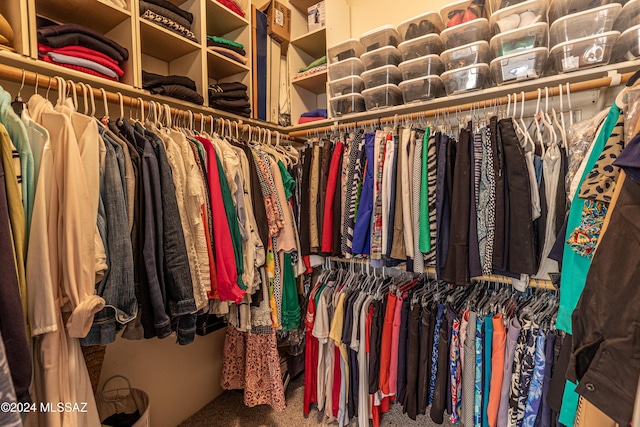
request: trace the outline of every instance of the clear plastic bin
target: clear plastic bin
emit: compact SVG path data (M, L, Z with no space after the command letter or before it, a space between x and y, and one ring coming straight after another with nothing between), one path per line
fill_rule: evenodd
M443 50L443 44L439 35L435 34L430 34L402 42L398 47L398 49L402 55L403 60L408 60L428 55L435 54L439 55Z
M441 34L441 38L445 49L450 49L462 46L474 42L483 40L488 41L490 36L489 20L482 18L484 19L478 19L444 30Z
M402 75L404 81L426 76L439 75L444 71L444 66L441 59L438 55L429 55L424 57L418 58L403 62L398 67Z
M554 46L558 44L611 31L614 23L622 8L621 4L615 3L582 12L576 13L556 20L550 27L550 45Z
M402 92L404 101L406 103L426 101L439 97L444 96L445 92L443 83L439 76L425 76L414 79L404 81L398 85L398 86Z
M339 117L344 115L366 111L365 100L362 95L353 93L341 96L330 98L329 102L333 113L333 117Z
M501 10L509 8L513 6L521 4L530 0L489 0L490 12L491 16ZM548 0L544 0L545 4L545 11L548 5Z
M402 56L400 52L396 47L390 46L385 46L375 50L364 53L360 58L363 63L366 71L371 70L386 65L393 65L397 66L402 60Z
M555 46L551 49L549 61L552 67L552 71L561 73L584 69L607 64L609 63L614 46L621 33L612 31L609 32L562 43Z
M490 59L490 54L489 43L485 41L480 41L457 48L444 51L441 55L441 59L447 71L479 64L481 63L488 64Z
M543 22L531 26L498 34L491 39L490 46L493 57L498 57L537 48L548 46L549 30L547 23Z
M330 63L335 63L346 59L353 58L359 58L365 50L362 45L358 39L350 39L343 42L328 49L328 59Z
M491 30L493 34L504 32L526 27L534 24L547 21L547 6L548 4L546 0L529 0L521 3L512 5L506 8L496 11L491 15L490 22Z
M367 89L361 93L364 97L367 110L373 110L392 106L401 105L403 102L402 91L394 84L386 84L378 87Z
M620 35L615 44L612 55L611 62L621 62L634 60L640 58L640 23L630 28Z
M640 24L640 0L631 0L625 4L614 24L613 30L623 33L630 28Z
M364 80L359 76L350 76L341 79L329 82L329 91L331 97L336 97L345 95L353 93L361 93L364 88Z
M360 36L360 40L365 52L368 52L389 45L396 47L404 40L402 38L394 26L390 25L386 25L365 33Z
M392 84L396 85L402 81L402 75L396 66L388 65L381 67L375 69L363 72L361 76L367 89L387 84Z
M487 18L489 15L488 6L485 0L461 0L443 6L440 10L440 14L445 28L451 28L464 23L480 18Z
M362 62L359 58L349 58L330 65L328 67L328 75L330 80L338 80L345 77L355 75L360 75L364 70L364 66Z
M596 8L613 3L625 4L628 0L551 0L548 11L548 22L551 24L557 20L566 16Z
M490 68L493 80L497 85L500 85L533 79L541 77L550 51L545 47L541 47L504 56L495 59L490 63Z
M397 30L402 38L406 41L410 40L429 34L439 34L444 28L443 22L439 13L434 11L432 11L404 21L398 25Z
M452 95L482 89L488 87L491 79L490 74L489 65L485 64L476 65L449 71L445 72L441 76L447 95Z

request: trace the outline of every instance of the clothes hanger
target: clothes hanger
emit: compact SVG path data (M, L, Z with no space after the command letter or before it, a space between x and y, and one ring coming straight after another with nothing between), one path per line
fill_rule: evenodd
M124 109L124 105L123 96L121 92L117 92L118 100L119 98L119 103L120 111L119 120L123 120L125 115Z
M564 128L564 119L562 109L563 109L562 88L562 84L560 84L558 90L559 88L560 104L560 111L561 121L558 120L558 116L552 101L552 112L553 122L555 126L560 132L560 145L564 147L566 143L566 132Z
M48 100L50 99L48 98L50 90L52 86L53 79L54 78L50 77L49 78L48 88L47 89L45 98Z
M108 120L109 118L109 110L108 105L107 96L106 92L104 88L100 88L101 94L102 92L104 107L104 119Z
M21 97L21 92L24 87L26 75L26 73L24 69L22 69L22 76L21 85L18 91L14 100L11 104L11 106L16 114L19 116L21 115L23 110L25 106L24 102Z
M74 107L74 109L77 113L79 107L77 93L77 89L76 84L72 80L68 80L67 82L69 87L71 91L72 99Z
M574 122L574 116L572 108L571 98L570 85L569 83L566 83L566 87L567 99L569 111L569 126L573 128Z
M36 73L35 80L34 91L34 95L38 94L39 80L39 75L37 71Z
M93 89L90 85L87 84L87 90L91 104L91 108L90 115L91 117L95 117L95 99Z

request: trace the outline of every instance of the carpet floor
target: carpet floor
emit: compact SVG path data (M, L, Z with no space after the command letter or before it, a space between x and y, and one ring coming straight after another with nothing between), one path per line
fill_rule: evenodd
M202 427L206 426L227 427L284 427L323 426L337 426L337 422L327 423L324 416L314 406L308 417L303 416L304 377L302 376L290 383L286 391L287 409L282 412L277 412L267 405L263 405L251 408L244 406L242 391L227 391L204 407L200 411L181 423L179 427ZM435 427L429 416L419 415L415 422L402 413L401 405L393 404L389 413L383 414L380 425L387 427ZM453 426L446 419L442 426ZM357 426L357 421L352 421L351 426Z

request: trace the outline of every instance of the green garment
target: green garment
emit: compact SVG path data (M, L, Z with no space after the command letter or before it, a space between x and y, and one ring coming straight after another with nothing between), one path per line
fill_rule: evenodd
M299 72L302 73L311 69L319 66L326 63L327 62L327 58L328 57L324 56L315 60L307 66L299 69Z
M282 322L281 324L283 332L287 332L297 329L300 323L301 317L301 311L298 299L297 287L293 265L292 257L290 253L284 253L284 258L282 288Z
M25 215L21 198L20 197L20 188L13 163L13 156L10 137L5 127L0 123L0 154L5 174L5 183L9 212L9 216L11 229L15 251L15 259L17 270L23 313L26 320L27 312L27 289L25 271L26 249L26 232ZM11 256L6 253L1 256Z
M189 142L190 140L196 147L201 160L203 166L205 170L203 171L206 175L206 170L208 166L206 162L207 156L206 152L203 146L198 140L191 138L189 138ZM205 181L206 183L206 178Z
M428 146L430 133L430 129L426 127L424 134L423 143L421 177L420 200L420 207L419 222L420 226L419 231L419 250L423 253L427 253L431 251L430 223L429 220L429 206L428 163L429 153Z
M222 164L217 153L216 154L216 161L218 166L220 181L222 196L233 245L237 271L237 283L241 290L246 290L247 286L242 282L242 275L244 272L244 262L242 248L242 239L239 227L239 223L235 206Z
M0 87L0 123L5 126L11 140L19 153L20 158L22 182L21 186L22 192L22 201L26 223L25 240L28 244L28 238L34 204L36 181L33 153L28 139L26 127L20 118L16 114L11 106L11 96Z
M285 166L282 161L278 160L277 164L280 170L284 187L286 199L289 200L293 195L296 185L295 181L287 170Z
M561 281L560 305L556 324L558 329L568 333L572 333L572 325L571 316L584 289L592 258L585 257L575 252L569 245L566 240L573 230L580 225L585 200L579 197L579 189L572 200L567 226L567 232L565 237ZM594 143L592 151L589 157L577 188L581 188L585 179L593 169L596 162L601 155L605 145L613 130L620 115L620 109L614 104L610 109L606 119L601 128ZM574 424L579 397L575 390L577 385L566 380L559 421L564 425L570 426Z
M207 39L218 43L223 44L241 49L244 49L244 45L240 43L221 37L217 36L213 36L207 35Z

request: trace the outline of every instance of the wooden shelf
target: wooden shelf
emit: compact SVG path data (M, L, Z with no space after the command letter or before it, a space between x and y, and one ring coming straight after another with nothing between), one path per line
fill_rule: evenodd
M226 57L223 55L207 49L208 77L218 80L237 74L250 71L249 67L245 65Z
M36 13L58 22L65 23L76 23L82 25L88 26L101 33L106 33L127 19L131 18L131 12L114 5L107 0L67 0L63 1L55 0L36 0Z
M312 57L316 59L326 55L326 26L305 34L292 40L290 44L302 50Z
M300 11L304 13L305 17L307 15L308 7L312 6L317 3L321 0L289 0L289 3L294 7Z
M307 76L296 79L292 79L292 84L295 86L301 87L313 93L317 94L326 93L327 71L325 70Z
M240 16L225 6L215 0L206 0L206 12L207 34L210 35L222 36L242 27L249 26L250 24L249 20Z
M145 19L140 19L140 26L141 48L142 53L146 54L165 61L170 62L187 54L201 49L200 45L178 34L172 32Z

